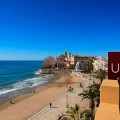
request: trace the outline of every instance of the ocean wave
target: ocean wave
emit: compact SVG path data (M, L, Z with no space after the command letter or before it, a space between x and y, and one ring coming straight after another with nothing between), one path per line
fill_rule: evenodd
M29 79L28 79L21 81L16 82L11 84L10 82L9 87L11 88L1 89L0 91L0 95L6 94L14 91L23 89L30 88L43 84L48 82L49 80L50 79L54 77L53 75L47 75L44 77L36 77Z
M35 71L35 75L39 75L40 74L38 70L36 73Z
M43 78L41 77L38 77L36 78L29 79L22 81L20 81L14 84L13 85L14 88L22 89L25 88L33 87L37 85L42 84L48 81L43 80Z
M6 94L7 93L12 92L18 89L3 89L1 90L0 91L0 95Z
M47 78L51 78L55 75L52 74L48 75L50 74L43 74L45 75L41 77Z

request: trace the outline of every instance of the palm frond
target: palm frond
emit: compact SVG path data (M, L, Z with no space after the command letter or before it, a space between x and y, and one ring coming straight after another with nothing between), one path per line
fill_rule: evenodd
M84 110L82 114L82 118L86 120L93 120L93 116L92 112L88 109L85 109L87 110Z

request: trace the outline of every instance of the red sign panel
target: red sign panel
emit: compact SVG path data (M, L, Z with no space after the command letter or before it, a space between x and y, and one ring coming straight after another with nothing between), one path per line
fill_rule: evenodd
M108 55L108 79L117 80L119 79L120 81L120 52L109 52Z

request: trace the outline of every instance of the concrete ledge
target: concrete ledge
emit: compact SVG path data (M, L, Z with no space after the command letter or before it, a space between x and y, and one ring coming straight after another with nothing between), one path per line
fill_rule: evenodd
M117 80L110 80L107 79L103 80L103 82L101 86L105 86L108 87L106 86L111 87L119 87L118 82Z
M100 99L101 103L107 103L112 104L119 105L119 88L118 81L114 80L104 80L101 86L100 91L101 91L100 94Z
M120 120L119 105L119 88L118 81L114 80L104 80L101 86L100 91L100 105L97 111L95 118L95 120Z
M105 103L101 103L101 104L97 111L96 115L95 120L120 120L119 107L120 106Z

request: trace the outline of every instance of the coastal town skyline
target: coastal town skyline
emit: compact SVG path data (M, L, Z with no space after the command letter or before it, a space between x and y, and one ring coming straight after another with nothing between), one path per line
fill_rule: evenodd
M80 57L84 57L88 58L86 57L90 58L88 57L93 58L103 58L104 60L104 58L108 59L108 55L104 56L98 55L99 56L92 55L86 54L88 55L82 54L81 54L77 53L79 54L73 53L65 50L61 53L56 55L52 54L49 55L42 59L0 59L0 61L44 61L48 58L50 57L51 59L51 57L55 59L59 58L61 55L64 55L65 51L69 57L69 54L71 54L71 56L76 57L76 56Z
M99 1L91 0L92 1L86 0L73 0L75 1L69 0L56 0L58 1L53 0L49 1L50 0L41 0L43 1L36 0L32 1L26 0L22 0L18 1L14 0L5 0L0 2L0 26L1 24L0 31L0 60L42 60L51 55L55 57L62 53L66 50L74 54L90 56L100 56L107 57L108 52L115 51L120 51L119 45L120 43L120 30L119 32L120 24L120 6L119 8L120 2L117 0L97 0Z

